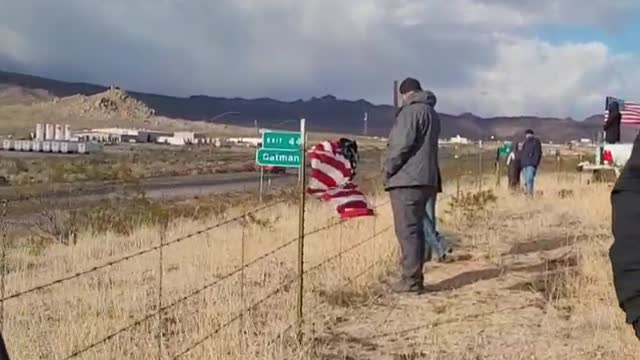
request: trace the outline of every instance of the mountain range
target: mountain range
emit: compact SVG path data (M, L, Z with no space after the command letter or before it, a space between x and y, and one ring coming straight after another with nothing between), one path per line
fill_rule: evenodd
M249 99L214 97L202 95L195 95L187 97L176 97L142 92L128 91L128 95L154 109L156 115L196 121L208 121L225 124L293 129L296 125L295 119L306 118L309 130L357 134L363 134L364 128L363 117L367 113L367 135L386 136L393 122L395 108L388 105L376 105L364 100L355 101L338 99L331 95L289 102L266 98ZM548 117L520 116L483 118L470 113L455 115L441 113L442 137L452 137L458 135L472 139L488 139L493 136L499 139L519 139L527 128L534 129L540 138L545 141L562 142L583 138L593 139L602 127L603 115L594 115L581 121ZM88 96L103 92L111 88L106 86L84 83L67 82L18 73L0 71L0 86L30 90L29 94L37 98L44 90L55 97L66 97L79 94Z

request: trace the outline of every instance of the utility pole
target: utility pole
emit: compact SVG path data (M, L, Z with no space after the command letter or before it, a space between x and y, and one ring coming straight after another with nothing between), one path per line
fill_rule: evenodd
M368 113L366 112L364 113L363 124L363 135L367 136L368 132Z
M394 96L393 94L394 107L397 109L399 107L398 96L398 80L394 80Z

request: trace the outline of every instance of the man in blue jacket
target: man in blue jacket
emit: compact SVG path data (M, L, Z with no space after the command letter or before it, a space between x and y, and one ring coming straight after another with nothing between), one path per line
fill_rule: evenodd
M526 138L520 151L521 161L521 165L523 173L525 188L525 193L528 195L533 195L535 178L542 158L542 148L540 140L534 136L533 130L529 129L525 131Z

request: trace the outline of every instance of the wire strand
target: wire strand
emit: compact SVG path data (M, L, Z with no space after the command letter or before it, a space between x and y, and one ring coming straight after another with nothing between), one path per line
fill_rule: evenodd
M254 214L271 208L285 201L282 200L272 204L258 208L252 211L229 219L200 230L164 243L163 245L157 245L125 256L105 263L52 281L47 283L36 286L26 290L20 291L0 299L0 303L38 291L48 288L52 286L72 280L124 262L155 251L161 248L167 247L208 232L212 230L237 221L251 214Z

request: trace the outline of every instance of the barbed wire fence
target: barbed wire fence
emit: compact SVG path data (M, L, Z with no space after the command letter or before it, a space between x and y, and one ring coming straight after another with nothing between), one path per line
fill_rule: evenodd
M6 255L7 247L7 231L6 218L10 203L5 200L2 204L0 227L2 233L0 275L0 335L5 331L5 303L18 300L28 295L34 295L71 281L82 278L151 253L157 252L157 263L158 277L155 286L157 290L156 309L141 316L105 335L76 348L67 355L50 354L51 358L73 359L81 357L126 333L156 319L157 359L163 359L167 357L174 359L182 358L235 323L238 323L243 359L246 339L245 326L247 314L282 292L292 292L296 283L300 282L302 276L308 276L337 261L341 281L352 283L379 265L379 261L374 262L363 271L351 277L345 276L343 266L343 257L388 232L391 226L378 230L376 216L374 216L370 235L347 248L343 241L346 219L339 219L305 232L305 236L319 234L337 227L339 238L338 251L315 265L304 268L300 276L286 281L256 301L247 304L245 270L299 243L300 238L296 236L254 258L248 262L246 258L246 233L243 225L240 240L240 265L221 276L171 301L166 302L163 296L166 280L163 275L167 270L165 263L165 249L233 223L240 223L285 203L286 200L275 201L221 221L215 224L175 238L167 239L168 222L160 225L159 239L156 244L75 272L29 287L6 293L5 286L7 279ZM240 276L239 289L241 310L229 319L174 354L168 354L165 344L168 340L163 329L163 317L166 312L236 276ZM287 326L276 338L281 338L292 329L303 324L305 312L295 322ZM386 202L374 205L374 209L379 209L389 204Z

